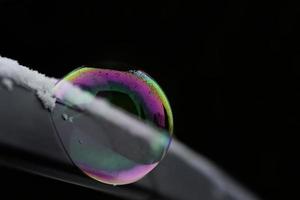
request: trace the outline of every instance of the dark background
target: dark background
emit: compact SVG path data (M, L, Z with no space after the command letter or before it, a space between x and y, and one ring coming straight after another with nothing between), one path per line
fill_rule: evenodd
M197 3L175 0L161 1L157 3L150 1L71 1L32 1L0 0L0 55L18 60L22 64L38 70L50 76L61 77L75 68L84 65L97 67L114 66L128 66L144 70L153 76L163 87L172 105L175 119L175 135L182 141L198 152L208 157L239 181L264 199L297 199L294 195L298 184L292 184L293 180L298 181L299 159L297 135L300 129L300 82L300 41L299 22L300 7L291 1L282 1L277 3L273 1L258 2L241 0L234 1L216 0L202 0ZM6 172L14 177L21 177L19 182L12 178L11 187L18 183L25 196L32 192L37 185L44 184L46 193L48 187L66 196L73 193L91 198L92 192L70 185L22 174L15 175L16 172ZM29 185L26 178L32 180Z

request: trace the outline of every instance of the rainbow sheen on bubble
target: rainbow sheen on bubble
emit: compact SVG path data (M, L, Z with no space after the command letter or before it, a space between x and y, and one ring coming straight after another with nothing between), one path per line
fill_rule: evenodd
M173 119L171 107L165 94L156 81L147 74L141 71L120 71L108 69L90 68L80 68L70 73L61 81L57 83L54 91L57 98L68 106L57 106L53 116L54 122L67 152L74 163L87 175L101 182L116 185L132 183L140 179L156 167L158 163L162 160L166 153L170 144L173 131ZM68 95L68 88L63 83L66 81L99 98L103 97L116 104L126 110L133 110L138 117L158 127L161 131L150 139L146 140L132 135L126 135L122 129L115 128L110 122L101 122L89 115L72 110L70 107L80 107L75 104L87 104L92 103L92 99L74 95L75 105L70 104L70 102L64 102L65 96ZM62 120L61 115L67 113L72 119L72 123Z

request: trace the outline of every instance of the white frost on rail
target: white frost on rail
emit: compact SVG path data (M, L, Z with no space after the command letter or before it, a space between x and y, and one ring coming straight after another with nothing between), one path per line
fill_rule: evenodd
M49 78L44 75L39 73L19 64L17 61L8 58L0 57L0 78L3 78L2 83L10 88L11 83L7 80L11 80L19 85L36 91L37 96L41 99L45 107L51 110L54 109L56 100L53 93L53 89L57 81L55 78ZM258 199L250 193L230 179L206 159L192 151L187 147L175 139L174 139L169 152L176 155L190 166L198 170L200 174L207 176L210 180L214 181L215 185L222 191L227 192L232 195L237 199L251 200ZM81 108L95 115L113 123L117 126L127 130L130 133L150 140L159 133L157 129L142 122L122 111L116 107L101 99L98 99L90 104L84 106ZM70 95L65 95L64 100L76 105L80 104L79 100L94 98L88 93L84 92L78 88L71 85L67 82L62 81L60 84L64 84L69 88L68 92ZM70 119L68 116L63 116L65 120ZM72 98L75 96L81 96L81 98Z
M0 55L0 77L3 77L5 81L5 79L9 79L16 83L17 84L23 87L34 90L46 109L53 110L55 106L55 102L56 100L54 96L52 91L54 86L58 79L46 77L45 75L38 72L39 71L32 70L26 67L21 65L16 61L8 58L2 57Z

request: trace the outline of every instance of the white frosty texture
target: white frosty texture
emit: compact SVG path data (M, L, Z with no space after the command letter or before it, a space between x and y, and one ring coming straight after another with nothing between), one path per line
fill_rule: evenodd
M46 77L45 75L38 72L39 71L32 70L26 67L21 65L16 61L8 58L2 57L0 55L0 76L5 78L3 79L10 79L17 84L23 87L34 90L46 109L53 110L55 106L55 102L56 100L52 92L54 86L58 79Z
M13 81L11 79L7 78L2 78L1 82L2 84L7 90L12 91L13 89Z

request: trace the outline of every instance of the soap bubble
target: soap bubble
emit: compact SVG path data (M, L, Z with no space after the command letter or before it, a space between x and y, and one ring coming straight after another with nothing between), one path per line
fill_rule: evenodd
M134 182L140 179L156 167L166 154L170 144L173 130L173 118L171 109L168 101L164 93L157 83L148 75L141 71L120 71L108 69L88 68L79 68L70 73L57 83L54 89L55 95L59 102L55 108L52 115L55 127L61 139L65 149L73 162L77 166L87 175L101 182L114 185L126 184ZM119 112L105 102L108 101L123 110L132 114L126 114ZM145 121L147 125L141 124L136 118Z

